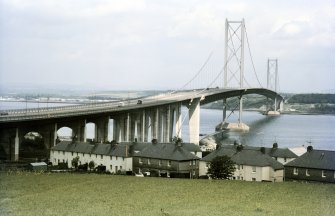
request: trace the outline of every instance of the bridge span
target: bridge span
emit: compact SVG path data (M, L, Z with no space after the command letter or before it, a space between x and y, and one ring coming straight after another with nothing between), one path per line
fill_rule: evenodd
M10 160L19 160L19 152L20 142L28 132L37 132L41 134L44 140L45 147L49 149L56 144L57 138L57 130L63 127L68 127L72 129L73 135L78 141L86 142L86 123L95 123L95 140L98 142L108 142L108 131L110 119L113 119L113 139L119 142L126 141L132 141L147 142L152 139L156 139L160 142L171 142L173 136L182 137L181 125L182 126L181 106L186 106L188 109L190 143L199 143L200 113L200 105L232 97L241 97L248 94L258 94L275 100L275 110L279 110L283 99L279 94L271 90L262 88L231 89L213 88L201 89L178 91L129 100L71 106L29 109L11 110L4 111L0 117L0 144L8 156Z

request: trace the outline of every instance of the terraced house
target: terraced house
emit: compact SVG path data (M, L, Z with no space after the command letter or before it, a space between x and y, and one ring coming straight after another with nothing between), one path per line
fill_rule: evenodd
M199 177L199 160L201 156L201 151L198 145L190 143L149 143L142 149L134 153L133 158L133 166L135 173L150 173L150 175L170 177L195 178Z
M54 166L60 163L66 163L68 167L72 167L72 159L79 156L79 164L84 164L93 161L97 167L99 165L106 167L106 171L113 173L129 171L133 171L136 173L148 172L155 173L159 176L174 177L197 177L199 168L198 166L198 162L202 154L199 146L189 143L159 143L155 142L151 143L135 143L127 142L111 144L93 144L82 142L78 142L62 141L51 149L50 160Z
M106 171L113 173L117 173L119 171L132 171L132 158L129 152L130 146L127 144L114 144L116 145L108 144L97 144L83 143L77 142L73 143L69 141L64 141L59 143L51 149L50 156L50 161L53 165L57 165L60 163L67 163L68 167L72 167L71 161L78 156L79 158L79 164L88 163L93 160L96 166L102 165L106 167Z
M199 165L199 175L206 175L211 161L216 157L225 155L231 158L231 159L236 165L236 169L233 175L232 179L238 180L251 181L263 181L282 182L284 178L284 166L274 158L272 158L268 153L271 151L267 151L265 147L252 147L246 146L242 147L231 145L224 145L200 160Z
M292 180L313 181L324 182L335 183L335 151L317 150L309 149L307 152L298 158L290 162L285 165L285 180Z

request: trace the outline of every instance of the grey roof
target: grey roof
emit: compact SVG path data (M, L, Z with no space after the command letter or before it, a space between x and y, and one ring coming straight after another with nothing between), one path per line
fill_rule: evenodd
M192 154L184 145L179 146L173 143L158 143L156 144L148 143L144 149L137 153L134 153L133 157L142 157L151 158L162 159L180 161L185 161L190 160L199 159L196 155Z
M53 150L70 152L74 152L90 154L108 155L113 156L128 157L130 156L126 150L128 151L129 150L129 146L125 144L120 144L114 145L108 144L104 144L98 143L100 144L81 143L77 142L73 143L69 141L62 141L55 146L50 149Z
M298 158L286 164L285 166L294 167L312 168L314 169L335 170L335 151L319 150L313 150L309 152L307 152Z
M141 151L148 146L152 145L152 143L150 142L122 142L119 144L127 144L132 146L132 150L135 151ZM201 152L201 150L199 146L192 143L182 143L183 148L190 152ZM158 143L160 144L175 145L174 143Z
M266 153L271 156L273 157L290 158L297 158L298 156L289 149L287 148L264 148L266 149Z
M258 166L262 167L269 166L276 170L285 168L284 167L281 163L280 163L267 154L266 153L264 154L261 152L259 147L254 147L250 148L248 147L244 147L241 151L237 151L235 146L224 146L209 154L205 157L200 160L205 161L212 161L215 157L220 156L224 156L224 155L228 156L237 164L254 166Z

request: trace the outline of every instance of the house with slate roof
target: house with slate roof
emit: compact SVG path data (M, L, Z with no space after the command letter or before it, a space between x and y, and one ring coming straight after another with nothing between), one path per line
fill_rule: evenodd
M272 157L272 158L276 160L282 164L285 164L289 162L294 160L294 159L298 158L298 154L297 156L294 152L287 148L279 148L274 146L273 148L266 148L265 146L265 153ZM253 148L258 148L259 150L259 147L255 147Z
M69 141L62 141L55 146L51 148L50 157L50 161L53 165L57 165L60 163L67 163L68 167L72 167L71 163L72 159L78 156L79 158L79 164L89 163L90 161L94 161L96 166L101 165L106 166L106 171L117 173L119 171L132 171L132 158L129 152L129 145L125 144L119 144L115 145L109 144L93 144L82 142L84 143L77 142L73 143Z
M231 158L231 160L235 162L236 169L233 175L232 179L248 181L263 181L282 182L284 175L284 166L279 162L270 156L267 152L265 148L262 150L258 147L250 147L246 146L239 150L238 147L233 145L224 145L200 160L199 165L199 175L206 175L209 167L210 162L216 157L225 155Z
M326 182L335 183L335 151L319 150L310 150L298 158L286 164L285 165L285 180L296 180L311 181Z
M136 173L143 173L150 172L151 175L156 174L157 176L174 177L195 178L199 176L199 157L197 156L197 152L201 152L199 146L189 143L147 143L145 147L141 149L134 150L133 159L133 168ZM134 147L136 149L136 143Z

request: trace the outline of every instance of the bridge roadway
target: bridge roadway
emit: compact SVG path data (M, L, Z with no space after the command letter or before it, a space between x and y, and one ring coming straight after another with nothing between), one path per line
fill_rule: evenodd
M68 117L93 115L105 113L123 112L132 110L165 105L181 102L182 104L187 106L190 101L199 97L201 105L227 98L250 94L257 94L281 101L283 100L282 96L270 90L262 88L238 89L226 89L212 88L210 89L202 89L171 92L157 95L134 99L112 102L102 102L89 104L68 106L43 108L20 109L14 110L4 110L2 115L0 117L0 128L7 123L16 122L40 120L53 118L54 119ZM142 104L138 104L138 100L142 100Z
M200 105L232 97L240 97L247 94L259 94L274 99L275 103L275 110L279 109L280 104L283 99L279 94L270 90L260 88L238 89L226 89L212 88L210 89L178 91L135 99L121 101L70 106L30 109L10 110L2 111L0 118L0 150L4 150L7 159L17 161L19 157L20 142L28 132L37 132L43 137L46 150L57 144L57 130L63 127L68 127L72 129L72 136L76 137L77 141L86 142L86 123L95 123L95 141L104 143L108 141L108 134L112 133L113 140L120 142L127 141L133 141L146 142L156 139L160 142L171 142L173 136L182 137L181 128L182 126L181 105L188 107L189 129L190 143L199 143L200 117ZM113 131L109 131L109 124L113 118ZM141 103L137 102L141 99Z

